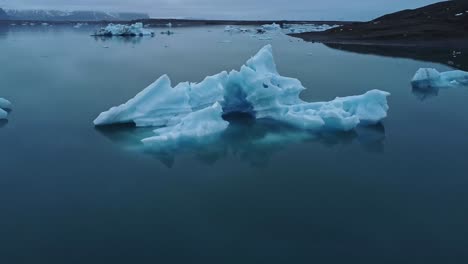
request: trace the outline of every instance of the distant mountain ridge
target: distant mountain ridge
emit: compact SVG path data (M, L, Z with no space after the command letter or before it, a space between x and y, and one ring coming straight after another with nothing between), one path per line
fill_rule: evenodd
M45 21L115 21L125 21L141 19L148 19L149 15L144 13L122 12L113 12L91 11L73 11L43 10L24 10L8 9L4 11L8 19L13 20L22 20ZM0 19L2 13L0 10Z

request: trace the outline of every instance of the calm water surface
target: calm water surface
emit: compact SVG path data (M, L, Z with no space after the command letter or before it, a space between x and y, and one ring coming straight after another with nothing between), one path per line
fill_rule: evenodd
M0 29L0 95L15 103L8 122L0 122L0 263L323 263L468 263L468 89L449 89L428 93L412 90L409 80L419 67L434 67L441 71L450 70L449 66L410 59L383 57L347 52L278 35L270 41L262 41L245 34L225 34L222 27L173 28L176 34L170 36L158 34L153 38L121 39L95 39L89 35L92 28L74 29L70 27L13 27ZM337 96L361 94L370 89L379 89L391 92L389 116L382 124L348 133L310 135L266 122L256 122L243 117L232 117L232 124L220 142L208 146L164 153L143 152L136 141L148 130L124 128L95 129L91 121L101 112L130 98L161 75L167 73L175 84L182 81L200 81L206 76L225 70L237 69L263 46L272 43L280 74L300 79L308 89L301 96L308 101L330 100Z

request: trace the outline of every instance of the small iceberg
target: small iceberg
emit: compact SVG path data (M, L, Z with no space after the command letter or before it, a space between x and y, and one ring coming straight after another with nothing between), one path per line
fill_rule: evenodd
M0 98L0 119L6 119L8 115L8 112L5 110L11 109L12 104L11 103L11 102L3 98Z
M226 32L230 32L237 31L241 28L229 25L227 26L226 26L224 30Z
M82 28L80 27L86 26L89 24L87 23L76 23L73 27L77 29Z
M468 86L468 72L460 71L462 70L449 71L441 73L435 69L429 68L420 68L416 73L413 78L411 82L413 87L416 87L420 89L429 89L436 88L434 89L445 88L451 88L455 87Z
M341 26L339 25L332 25L324 24L320 25L314 24L285 24L284 26L288 33L296 33L319 32L324 31Z
M245 28L243 28L235 26L227 25L229 26L226 26L224 30L225 32L238 33L244 33L251 32L251 29Z
M258 119L272 120L293 127L310 131L349 131L361 124L365 125L376 124L386 117L388 109L387 98L390 94L384 91L372 90L362 95L338 98L329 102L305 102L299 98L300 93L305 89L298 79L281 76L278 72L274 61L271 44L263 48L238 71L224 72L205 78L201 83L181 83L173 87L168 76L164 75L127 102L100 114L94 121L95 126L99 126L123 123L133 123L138 127L164 127L154 131L156 136L143 139L144 144L160 144L165 141L190 140L199 140L217 135L227 127L227 123L221 117L228 114L243 113Z
M412 86L412 92L419 100L423 101L429 98L433 97L438 96L439 90L444 89L456 88L463 87L468 87L468 72L461 71L459 70L440 73L436 69L428 68L420 68L416 73L413 78L411 82Z
M107 37L116 36L126 36L130 37L141 36L154 36L154 32L149 30L145 29L143 23L136 23L131 25L113 24L112 23L105 27L100 29L93 34L93 36L109 36Z
M272 31L281 30L281 26L279 24L273 23L271 24L266 24L261 26L261 30L262 29L266 31Z

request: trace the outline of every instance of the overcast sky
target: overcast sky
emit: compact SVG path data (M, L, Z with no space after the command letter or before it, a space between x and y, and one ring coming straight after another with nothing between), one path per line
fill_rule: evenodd
M0 7L6 8L29 9L87 10L112 11L139 11L148 13L153 17L185 17L219 19L290 19L329 20L368 20L387 13L403 9L419 7L432 3L439 2L439 0L0 0Z

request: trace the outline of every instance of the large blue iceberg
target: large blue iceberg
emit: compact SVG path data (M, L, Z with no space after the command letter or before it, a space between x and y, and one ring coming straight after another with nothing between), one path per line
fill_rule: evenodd
M95 126L108 125L122 123L133 123L140 127L164 127L155 130L155 136L141 140L146 144L159 144L169 141L176 141L180 139L197 139L218 134L227 128L228 123L221 117L224 115L234 113L247 113L258 119L270 119L302 129L317 131L331 130L346 131L352 130L361 124L376 124L387 116L388 107L387 98L390 94L384 91L372 90L362 95L338 98L328 102L305 102L299 98L300 93L305 89L299 80L281 76L277 71L274 60L271 46L267 44L238 71L224 72L205 78L201 83L181 83L172 88L169 76L163 76L127 102L100 114L94 121Z
M0 119L6 119L8 115L8 112L4 110L9 109L11 109L11 102L3 98L0 98Z

